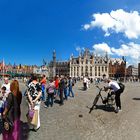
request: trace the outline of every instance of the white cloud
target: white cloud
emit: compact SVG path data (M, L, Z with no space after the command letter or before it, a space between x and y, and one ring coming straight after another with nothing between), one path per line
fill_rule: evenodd
M93 52L99 55L105 55L106 51L110 56L111 54L111 57L117 57L122 58L120 57L125 56L127 63L129 64L138 65L136 64L140 63L140 44L137 44L133 42L127 43L127 44L123 42L121 46L118 48L111 47L107 44L103 42L104 43L95 44L91 47L94 49L89 51L92 52ZM75 49L79 52L83 51L86 49L82 47L80 47L79 46Z
M82 50L81 49L78 45L76 48L76 52L77 50L78 52Z
M87 30L91 27L90 26L89 24L85 24L84 27L85 30Z
M103 43L99 44L97 44L93 45L93 49L94 49L96 53L105 54L106 51L108 54L112 54L111 49L108 45L109 44Z
M77 52L80 52L85 51L85 47L76 46L76 48L75 48Z
M133 59L137 59L140 58L140 44L136 44L132 42L131 42L127 44L122 44L120 48L119 49L111 48L112 52L121 56L129 56Z
M131 43L125 44L124 43L120 46L121 47L117 49L113 47L109 47L108 44L104 43L98 44L93 45L93 48L96 53L105 54L106 51L110 56L111 54L113 58L114 55L115 57L118 56L120 57L125 56L128 63L131 64L137 65L140 61L140 44L136 44L133 42L129 42Z
M131 42L127 44L122 44L120 48L119 49L111 48L112 52L117 55L120 56L126 56L128 60L127 61L131 64L135 64L139 63L140 59L140 44L136 44L132 42Z
M93 20L88 24L86 24L82 27L86 30L91 29L97 27L101 28L105 33L105 36L108 36L114 32L117 33L123 33L126 37L130 39L135 38L137 39L140 35L140 27L139 29L140 23L140 16L138 12L136 11L127 12L122 9L118 9L120 10L112 11L109 13L104 13L100 14L100 13L93 14Z

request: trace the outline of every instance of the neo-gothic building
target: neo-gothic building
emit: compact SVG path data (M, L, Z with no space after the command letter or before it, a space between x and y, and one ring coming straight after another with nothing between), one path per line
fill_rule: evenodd
M57 75L64 75L69 76L69 70L70 72L69 67L69 61L56 61L56 53L57 52L53 51L53 62L52 60L49 64L49 76L51 77L55 77Z
M54 77L56 75L66 75L72 77L77 77L81 78L85 76L87 76L90 78L103 78L103 76L110 77L115 77L117 74L117 77L121 77L125 75L126 60L125 62L124 58L120 59L117 59L109 58L106 52L105 56L99 56L92 53L87 49L77 57L75 57L72 55L68 61L56 61L56 53L54 50L53 55L53 61L51 61L49 65L49 69L50 77Z
M87 76L91 78L97 78L95 77L102 78L104 76L108 77L108 70L109 72L108 63L108 56L106 55L103 57L94 55L92 52L91 54L87 48L85 51L85 52L80 54L79 57L74 58L76 57L71 56L70 61L70 76L73 77L80 77Z

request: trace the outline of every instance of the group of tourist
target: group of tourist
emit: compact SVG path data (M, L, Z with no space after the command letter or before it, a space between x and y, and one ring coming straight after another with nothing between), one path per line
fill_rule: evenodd
M21 127L21 123L20 119L21 113L20 105L22 100L22 94L19 89L19 84L17 80L14 80L10 83L9 84L8 78L4 78L4 85L3 83L0 92L0 139L2 134L2 140L20 140L21 138L21 131L20 133ZM41 96L43 100L43 98L45 93L45 89L44 87L45 85L42 79L41 83L39 82L38 81L36 76L32 75L29 81L28 82L28 89L26 95L27 95L28 103L28 110L27 117L30 131L31 130L37 131L40 127L40 116L39 114L40 112ZM37 114L34 123L33 120L32 122L33 118L31 120L31 111L33 112L32 117L36 115L34 114Z
M3 120L0 128L0 133L2 133L3 140L20 140L20 130L21 128L20 123L20 119L21 113L20 106L22 98L22 95L19 89L19 84L17 80L13 80L10 84L7 77L6 79L5 77L4 82L4 83L1 88L0 93L1 91L0 98L0 119Z
M64 105L64 99L67 100L69 99L67 98L71 96L74 97L73 88L75 82L74 82L70 76L68 79L68 77L61 75L59 78L58 74L55 78L48 79L47 80L45 75L43 75L43 77L40 82L38 82L37 77L33 75L32 75L29 81L28 82L28 90L25 92L27 92L26 96L27 95L29 110L27 114L27 118L29 118L29 126L30 130L37 131L40 127L40 105L42 100L44 103L44 107L47 108L50 106L52 107L54 103L54 100L59 100L59 104L62 105ZM35 121L31 121L35 119L34 116L38 116L35 118L37 120Z
M59 97L59 104L62 105L64 104L64 99L67 100L68 100L68 97L74 97L73 87L75 82L75 80L74 82L70 76L68 79L68 77L61 75L59 78L58 74L54 79L50 79L49 82L46 86L46 90L47 96L45 104L45 107L49 107L50 104L52 108L54 100L55 99L56 101Z

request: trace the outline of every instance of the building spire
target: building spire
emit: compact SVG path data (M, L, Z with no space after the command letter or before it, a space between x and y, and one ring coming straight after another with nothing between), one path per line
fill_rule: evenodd
M56 52L57 51L53 50L53 61L55 64L56 60Z
M108 52L106 50L105 59L107 62L109 58L108 57Z

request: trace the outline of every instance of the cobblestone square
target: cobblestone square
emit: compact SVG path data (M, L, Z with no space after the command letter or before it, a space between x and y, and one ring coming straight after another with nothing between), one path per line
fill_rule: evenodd
M22 138L20 139L27 140L25 139L32 140L34 139L39 140L95 140L139 140L140 136L140 97L140 83L125 83L126 87L124 92L121 96L122 106L122 111L117 114L112 110L104 110L100 101L98 103L101 107L98 109L93 110L91 114L88 113L89 109L92 105L93 100L96 96L97 90L94 84L91 84L90 88L86 91L82 91L82 83L79 82L74 86L75 98L69 98L68 101L65 101L63 106L59 106L56 102L53 107L45 109L42 102L41 107L41 125L40 129L36 132L28 131L26 116L27 110L27 104L24 97L22 103L22 117L21 119L23 123L22 132ZM25 86L22 84L21 85L22 92L25 90ZM105 92L101 95L106 96ZM101 87L105 84L101 84L99 86Z

